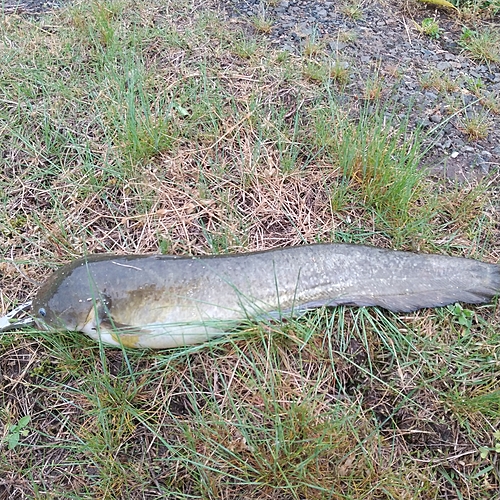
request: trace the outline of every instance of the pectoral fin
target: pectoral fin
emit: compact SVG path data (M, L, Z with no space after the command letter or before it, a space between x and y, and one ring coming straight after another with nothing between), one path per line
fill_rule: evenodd
M148 331L115 321L111 313L111 302L110 298L103 294L101 299L97 300L89 312L85 324L80 330L93 338L115 346L123 346L133 348L138 346L141 335L150 333Z
M118 345L122 345L131 348L138 347L138 343L141 335L149 333L147 331L131 327L132 326L113 321L112 317L108 314L106 318L101 321L99 325L102 330L107 332Z
M128 348L133 348L138 347L139 339L139 335L129 334L121 334L119 335L115 333L110 333L111 336L115 342Z

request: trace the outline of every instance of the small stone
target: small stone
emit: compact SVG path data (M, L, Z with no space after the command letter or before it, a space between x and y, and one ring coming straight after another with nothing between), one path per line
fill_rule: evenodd
M480 155L476 155L473 159L472 164L481 169L481 170L484 174L488 174L490 169L490 165L489 162L485 161Z
M296 34L300 37L303 38L307 37L311 35L313 31L312 28L298 28L301 30Z
M345 48L346 46L346 44L342 42L333 40L329 42L330 49L334 52L337 52Z
M439 70L443 71L450 68L450 63L445 61L440 61L442 62L437 63L436 68Z
M432 124L428 118L426 118L424 119L419 121L418 124L418 125L423 128L427 128Z

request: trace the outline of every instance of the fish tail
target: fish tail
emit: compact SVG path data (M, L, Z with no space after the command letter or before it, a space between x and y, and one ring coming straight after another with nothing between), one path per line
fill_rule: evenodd
M391 276L394 271L388 270L389 279L382 282L387 286L381 288L375 304L395 312L407 312L423 308L443 306L457 302L474 304L488 302L493 297L500 292L500 266L463 258L420 255L421 260L410 262L409 269L400 269Z
M471 259L431 254L421 254L381 249L373 247L350 245L312 249L320 253L309 260L320 260L326 264L309 275L311 284L322 283L321 292L305 303L306 307L325 305L379 306L395 312L407 312L419 309L443 306L457 302L469 303L473 304L487 302L500 292L500 266Z

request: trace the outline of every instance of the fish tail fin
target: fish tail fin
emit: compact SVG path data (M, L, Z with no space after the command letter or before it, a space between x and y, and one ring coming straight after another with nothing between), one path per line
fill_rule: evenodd
M403 274L400 280L396 279L392 280L393 286L388 286L377 299L375 304L395 312L408 312L422 308L443 306L457 302L474 304L487 302L500 292L500 266L476 261L470 259L452 258L437 259L437 264L428 267L426 274L417 269L415 273Z
M395 312L408 312L422 308L445 306L456 302L471 303L483 303L500 293L500 266L471 259L441 255L425 254L387 250L370 247L350 245L344 247L332 247L330 255L323 255L324 260L335 262L329 271L334 277L313 300L305 306L329 305L379 306ZM320 278L326 273L322 269Z

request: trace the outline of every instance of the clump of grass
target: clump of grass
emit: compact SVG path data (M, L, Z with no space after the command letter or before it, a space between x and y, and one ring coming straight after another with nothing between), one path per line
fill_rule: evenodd
M355 41L358 37L358 35L355 31L347 30L342 30L342 29L338 31L337 36L337 40L344 43L351 43Z
M458 91L459 86L459 82L452 78L448 72L438 70L434 70L424 74L420 78L420 82L423 89L433 88L439 91L448 92L446 93Z
M481 105L487 110L491 113L496 114L500 114L500 93L493 91L495 92L483 92L480 94L481 100Z
M435 39L439 39L441 30L438 21L434 18L423 18L420 24L414 23L417 30L421 33L429 37Z
M354 20L358 20L362 18L363 14L363 2L352 2L348 1L350 2L344 3L341 7L341 12L346 16Z
M250 38L244 37L240 37L242 38L235 42L232 49L235 54L244 59L250 59L257 51L258 46L256 41Z
M376 74L369 78L365 81L364 90L363 94L365 99L372 101L379 101L382 96L384 92L384 79L380 75Z
M323 44L316 40L315 37L308 37L303 47L303 53L305 57L317 56L318 55L322 53L324 49Z
M356 192L364 201L365 208L371 209L382 226L392 226L395 235L400 231L400 238L410 237L421 231L426 231L425 227L430 222L433 212L433 204L430 199L425 205L420 205L419 200L421 196L428 197L423 180L425 172L419 168L421 138L418 132L410 133L404 121L396 125L390 115L382 109L367 107L357 121L352 121L334 108L331 117L327 118L323 113L318 113L315 125L315 134L320 145L329 149L334 157L340 162L346 194ZM413 226L407 222L410 220L419 221ZM340 132L332 134L332 129ZM404 143L404 150L400 149Z
M475 19L479 17L493 17L500 12L500 4L499 0L451 0L451 2L460 12L462 16L471 17Z
M481 93L485 86L485 84L481 77L469 77L465 79L465 82L467 86L477 97L481 97Z
M314 82L320 83L325 81L329 78L330 74L329 68L328 64L320 62L310 60L305 63L303 69L303 73L306 78Z
M337 59L330 63L329 77L336 82L341 85L347 84L350 74L350 64L346 61L342 61Z
M478 140L486 138L488 135L491 124L487 113L475 113L462 119L462 123L461 127L464 133L472 140Z
M347 62L338 60L323 59L319 61L309 59L305 61L303 68L303 75L310 80L317 83L322 83L326 82L330 79L342 86L348 82L350 74L349 64Z
M269 19L257 16L258 17L256 17L252 19L252 23L256 31L261 33L268 34L272 31L273 21Z
M251 21L254 28L258 33L269 34L272 30L273 22L271 18L267 15L265 7L262 2L260 5L259 13L251 18Z
M468 28L463 28L459 43L468 53L472 58L482 62L490 63L491 62L496 63L500 61L500 33L495 28L486 28L480 31L472 30Z

